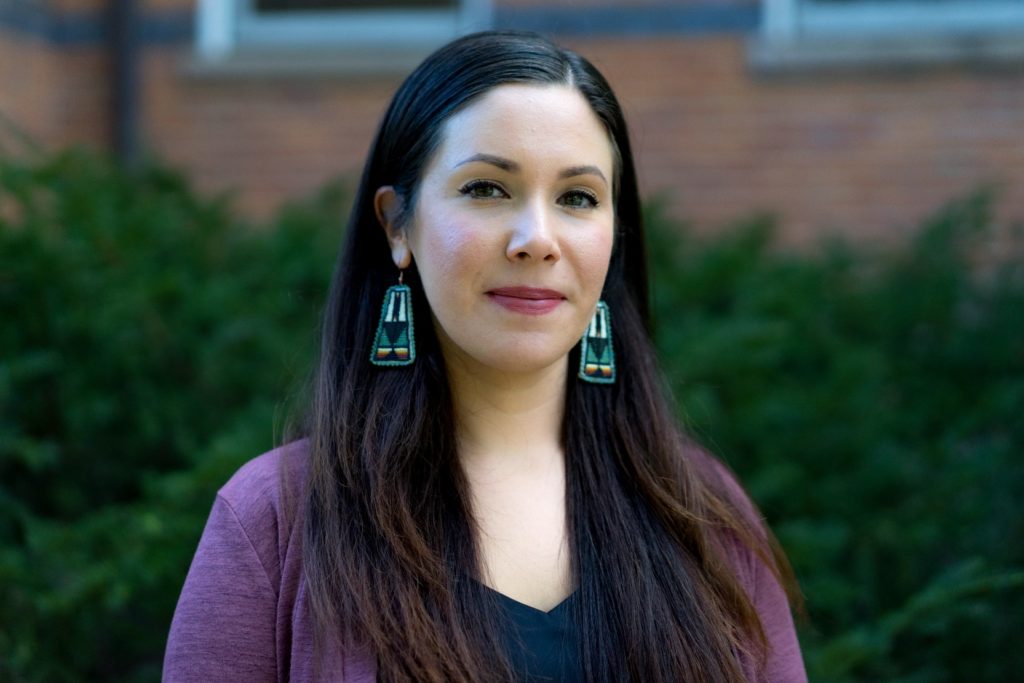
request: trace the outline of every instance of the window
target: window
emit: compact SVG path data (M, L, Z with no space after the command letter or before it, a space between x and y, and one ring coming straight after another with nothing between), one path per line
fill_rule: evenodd
M461 34L490 26L491 0L200 0L197 4L196 54L201 61L216 62L253 54L276 57L302 55L306 64L314 53L348 54L354 61L386 58L390 55L405 54L414 63L435 48Z
M761 30L753 50L754 61L769 66L823 63L931 63L970 59L1012 61L1024 58L1024 0L764 0Z

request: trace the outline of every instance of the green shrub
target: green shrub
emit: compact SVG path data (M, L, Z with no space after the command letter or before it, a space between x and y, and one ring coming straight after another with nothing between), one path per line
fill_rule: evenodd
M309 366L317 317L341 229L342 195L333 187L311 202L288 209L270 226L247 225L231 217L227 199L198 199L179 175L156 165L128 175L93 154L71 151L27 162L0 162L0 404L0 681L157 680L170 616L215 491L242 462L272 446L290 388Z
M980 195L952 204L924 225L912 245L882 253L835 243L818 254L792 254L773 248L771 220L754 219L714 239L701 240L656 215L651 229L657 344L689 429L734 466L765 512L795 564L811 616L801 635L812 681L1000 681L1012 679L1024 664L1015 636L1024 626L1024 516L1017 501L1024 484L1022 408L1024 403L1024 278L1021 262L971 264L990 232L989 199ZM199 199L179 175L155 164L128 175L92 154L70 151L26 161L0 161L0 681L157 681L171 613L215 491L242 462L272 445L312 358L316 321L342 228L343 194L336 185L260 226L234 219L228 198Z
M810 619L801 636L811 681L1004 681L1024 668L1024 654L1015 645L1024 626L1024 515L1020 501L1024 475L1024 263L1005 254L971 265L993 240L989 196L981 193L950 205L924 224L911 245L883 254L834 242L815 257L771 249L772 220L759 217L714 240L699 241L675 230L654 230L655 302L659 348L690 430L732 464L759 503L791 557L806 596Z

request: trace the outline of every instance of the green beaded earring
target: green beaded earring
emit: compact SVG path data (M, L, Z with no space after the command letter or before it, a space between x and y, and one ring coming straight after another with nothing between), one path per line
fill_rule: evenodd
M385 295L380 319L370 357L371 364L381 366L407 366L415 361L415 344L411 296L411 289L402 283L402 272L399 276L399 284L389 287Z
M610 384L615 382L616 372L610 322L610 313L607 304L603 301L599 301L595 313L582 338L580 359L579 378L587 382L603 384Z

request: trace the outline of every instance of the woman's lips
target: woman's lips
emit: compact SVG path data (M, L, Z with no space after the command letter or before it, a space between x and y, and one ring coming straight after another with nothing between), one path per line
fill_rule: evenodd
M513 312L530 315L541 315L553 311L566 297L560 292L549 289L516 286L497 288L486 292L492 301Z

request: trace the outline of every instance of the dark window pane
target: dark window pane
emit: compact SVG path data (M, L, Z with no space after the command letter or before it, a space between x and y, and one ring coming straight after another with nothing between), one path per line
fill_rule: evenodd
M457 5L457 0L257 0L255 4L256 10L261 13L301 11L308 10L351 10L449 8Z

